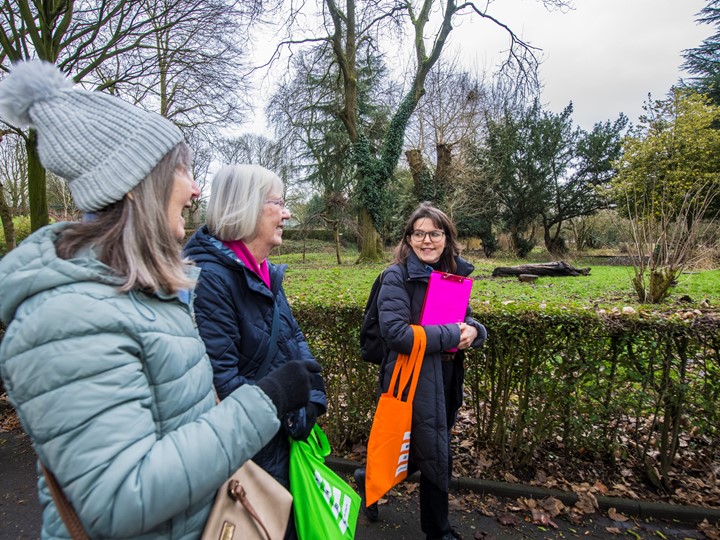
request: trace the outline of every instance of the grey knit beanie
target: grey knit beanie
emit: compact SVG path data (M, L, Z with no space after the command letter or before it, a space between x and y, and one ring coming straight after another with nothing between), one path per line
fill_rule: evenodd
M73 88L73 84L51 63L40 61L16 63L8 76L0 82L0 117L6 122L17 127L30 127L37 130L39 155L42 165L48 170L66 179L76 205L80 210L88 212L99 210L121 199L147 176L163 157L184 139L181 131L171 122L160 115L143 110L111 95Z

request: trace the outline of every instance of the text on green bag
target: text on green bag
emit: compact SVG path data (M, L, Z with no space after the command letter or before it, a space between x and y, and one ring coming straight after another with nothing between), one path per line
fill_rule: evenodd
M340 531L343 536L348 528L348 520L350 515L351 505L351 500L349 496L342 493L340 489L331 485L328 481L324 479L318 470L314 470L314 478L317 486L323 493L325 501L331 508L332 513L337 522Z

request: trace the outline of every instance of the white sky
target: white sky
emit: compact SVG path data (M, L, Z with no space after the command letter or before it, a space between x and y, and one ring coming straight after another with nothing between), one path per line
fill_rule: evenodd
M543 62L540 68L540 77L544 86L540 101L553 112L560 112L571 100L574 106L573 121L586 130L592 129L593 123L616 119L621 111L635 124L649 93L653 99L663 99L673 84L686 74L680 70L683 50L699 46L704 39L714 32L712 27L695 23L696 15L706 4L706 0L574 0L574 10L565 13L547 11L540 0L490 0L489 13L510 27L524 40L542 49ZM482 21L476 16L468 16L451 33L448 51L459 47L461 62L469 69L492 71L493 65L508 46L506 33L488 21ZM259 104L253 122L244 126L241 131L253 131L272 136L265 125L262 108ZM256 52L259 58L266 58L274 46L273 39L264 39ZM271 92L266 80L260 94Z
M495 1L490 11L512 28L521 38L542 49L544 61L539 70L544 87L540 100L553 111L558 113L572 100L574 107L573 121L588 130L597 122L616 119L621 111L635 124L648 94L654 99L663 99L671 86L687 74L680 70L683 50L699 46L704 39L713 33L714 27L695 23L696 15L706 4L706 0L574 0L574 10L565 13L548 12L538 0ZM475 62L482 66L492 62L492 52L508 48L503 34L484 23L480 25L468 19L459 30L467 35L476 34L477 52L470 54L464 46L463 55L469 63Z

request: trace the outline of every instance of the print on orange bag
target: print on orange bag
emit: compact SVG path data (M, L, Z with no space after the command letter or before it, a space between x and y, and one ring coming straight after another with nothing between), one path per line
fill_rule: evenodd
M409 455L410 445L410 438L411 432L409 431L404 433L403 442L400 449L400 453L398 461L398 465L395 476L397 478L401 473L407 472L408 468Z

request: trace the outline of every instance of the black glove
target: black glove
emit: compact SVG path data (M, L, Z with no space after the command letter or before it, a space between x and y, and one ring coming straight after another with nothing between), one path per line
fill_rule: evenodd
M295 440L302 441L306 441L311 432L316 422L318 414L318 407L313 402L309 402L305 408L294 411L288 414L285 419L285 426L287 434Z
M311 382L315 374L320 373L321 368L318 363L311 361L290 361L270 373L258 381L257 385L262 389L276 406L278 417L282 418L287 412L303 407L308 403L311 389Z

